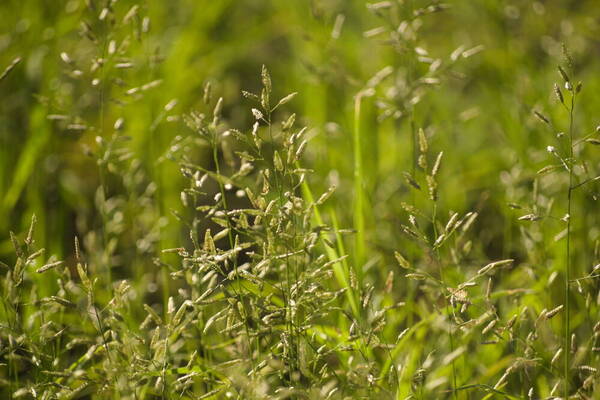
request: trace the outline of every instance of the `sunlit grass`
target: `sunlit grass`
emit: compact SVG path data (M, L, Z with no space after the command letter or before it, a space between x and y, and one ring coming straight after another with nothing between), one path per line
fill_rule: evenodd
M595 398L600 334L598 287L600 248L597 207L599 181L596 59L592 38L600 30L592 17L597 6L592 0L568 4L487 1L450 4L423 1L337 2L221 1L207 2L71 1L57 5L9 1L0 4L0 148L0 398L196 399L201 398L390 399Z

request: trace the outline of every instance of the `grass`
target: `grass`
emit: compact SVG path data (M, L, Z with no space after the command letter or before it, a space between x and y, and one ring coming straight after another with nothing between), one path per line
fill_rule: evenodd
M365 212L364 195L365 175L363 169L361 131L361 105L363 94L362 92L356 95L354 103L354 118L353 141L354 175L354 228L356 231L356 241L355 245L356 251L355 258L356 262L355 269L359 287L362 287L362 271L365 260L366 249L365 242Z
M0 151L0 397L55 399L287 399L597 399L600 339L598 191L597 67L592 38L600 29L591 17L596 8L594 1L509 3L493 0L447 4L427 1L334 2L222 1L199 5L181 0L168 3L72 1L50 7L37 0L5 1L0 9Z
M570 292L571 276L570 271L571 255L570 251L571 241L571 227L572 205L573 175L573 162L574 158L573 151L573 114L575 106L575 95L573 92L571 99L571 104L569 110L569 144L570 152L569 156L571 163L569 170L569 185L567 193L567 216L568 214L567 223L566 253L565 270L565 311L566 315L565 320L565 349L571 349L571 341L570 315L571 311L570 304ZM570 360L569 351L565 351L564 369L565 391L565 398L569 398L570 392L569 388L570 386L569 382Z

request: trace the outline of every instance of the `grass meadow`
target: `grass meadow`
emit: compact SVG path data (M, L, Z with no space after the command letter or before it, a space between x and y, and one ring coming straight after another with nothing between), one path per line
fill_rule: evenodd
M171 0L2 0L0 8L0 399L454 399L600 399L600 150L599 7L595 0L515 1Z

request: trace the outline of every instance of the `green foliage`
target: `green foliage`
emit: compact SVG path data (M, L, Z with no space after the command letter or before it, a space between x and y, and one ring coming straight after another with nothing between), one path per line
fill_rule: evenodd
M134 0L71 0L57 4L34 0L6 0L0 6L0 398L235 399L295 398L362 399L597 398L600 339L598 175L597 61L593 39L599 32L595 1L533 2L480 1L447 3L424 0L361 2L330 0L295 2L244 0L143 2Z

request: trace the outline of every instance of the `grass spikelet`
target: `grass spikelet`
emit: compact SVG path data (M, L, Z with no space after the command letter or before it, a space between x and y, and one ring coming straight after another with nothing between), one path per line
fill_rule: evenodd
M497 320L492 320L486 325L482 331L482 335L486 335L488 333L494 328L497 323Z
M51 269L57 268L58 267L64 264L64 262L62 261L58 261L50 263L44 265L36 270L37 273L43 273Z
M549 119L544 115L537 111L533 111L534 115L541 121L546 124L550 125L551 124Z
M428 150L428 142L426 137L425 132L421 127L418 131L419 145L419 150L422 154L426 154Z
M409 262L402 254L397 251L394 254L395 257L398 263L402 268L406 269L410 269L411 267Z
M422 189L421 188L420 186L410 173L406 172L402 172L402 174L405 180L409 185L418 190Z
M564 98L562 92L559 87L558 84L554 84L554 92L556 96L560 103L564 104Z
M509 265L513 263L515 259L505 259L507 260L503 260L490 263L485 266L477 271L477 275L482 275L487 273L495 269L496 268Z
M546 319L550 319L557 315L559 312L563 310L564 306L565 305L560 305L555 308L545 313L545 317Z
M562 354L563 352L563 348L561 347L556 351L551 360L550 364L553 365L556 363Z
M432 177L436 177L440 167L443 154L443 151L438 153L438 156L437 156L431 171L431 175Z
M28 255L26 262L28 263L43 255L45 252L45 248L42 248Z
M568 75L564 69L563 70L562 66L558 65L557 67L559 74L565 83L570 82L570 79Z
M18 64L22 61L22 57L16 57L3 71L0 75L0 82L5 79Z

